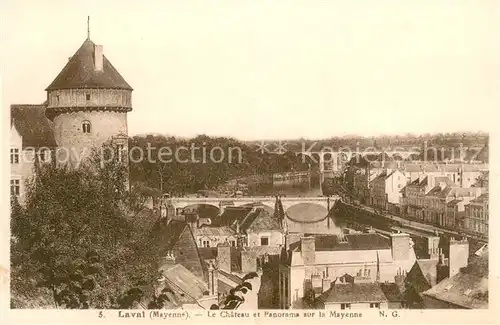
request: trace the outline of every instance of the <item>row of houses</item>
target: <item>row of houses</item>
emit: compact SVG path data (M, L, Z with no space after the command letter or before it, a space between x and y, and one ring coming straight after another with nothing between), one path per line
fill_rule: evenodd
M484 164L437 164L389 162L375 162L361 166L351 166L346 170L345 181L348 189L361 203L411 219L440 226L486 236L488 232L488 184L487 180L488 166Z
M470 258L468 240L452 240L448 243L439 243L439 236L428 240L429 255L423 259L416 257L413 241L408 233L394 233L389 236L371 232L346 234L334 225L334 217L331 212L314 204L300 204L283 211L278 198L275 210L261 206L235 207L227 208L210 222L199 223L177 220L162 219L164 225L157 230L164 240L166 259L179 265L165 275L173 287L177 287L175 273L182 272L202 280L196 281L181 280L182 285L199 285L189 304L183 306L207 308L242 308L246 307L272 309L303 309L307 308L344 310L366 308L425 308L439 304L453 308L477 308L476 294L482 295L480 307L487 305L487 288L476 290L474 285L460 285L459 295L474 293L473 297L466 296L461 303L448 302L448 289L437 287L441 282L462 277L462 269L468 267ZM243 284L249 275L258 277L259 289L253 288L252 298L244 296L249 292ZM443 255L443 245L449 245L446 249L448 256ZM472 278L485 282L484 276Z

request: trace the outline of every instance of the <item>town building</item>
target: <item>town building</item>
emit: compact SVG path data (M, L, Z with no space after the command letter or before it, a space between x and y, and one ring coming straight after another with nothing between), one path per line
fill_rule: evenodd
M174 307L208 309L213 305L217 305L224 301L231 293L232 289L242 284L250 272L258 273L264 259L258 259L259 252L249 247L235 247L226 242L213 247L197 248L196 240L188 223L178 220L173 220L167 217L159 220L154 227L152 234L155 247L159 253L159 270L162 275L158 285L162 288L169 288L176 298Z
M213 290L218 292L219 305L232 295L232 289L237 288L244 283L249 274L258 274L259 278L259 287L262 280L265 284L265 288L272 288L274 284L267 277L263 277L261 268L265 265L264 260L258 257L258 253L254 248L246 247L232 247L227 244L221 244L216 247L206 248L199 248L200 255L205 262L213 271L213 282L217 287ZM269 292L265 290L258 290L254 292L257 294L255 304L259 306L259 300L268 299Z
M450 276L431 288L422 293L425 308L440 309L487 309L489 304L488 269L488 250L484 249L479 255L472 256L469 262L462 260L454 267L450 264ZM468 246L463 242L457 242L457 249L463 254L468 251ZM450 263L453 262L450 256Z
M446 211L449 211L448 204L453 201L451 204L458 204L459 201L467 201L476 198L482 194L485 190L477 187L463 188L459 187L446 178L438 182L435 187L430 190L425 196L425 204L423 213L424 215L424 222L431 223L441 226L445 226L447 224L456 224L456 221L452 220L450 221L451 216L447 218ZM459 213L459 206L456 209ZM454 207L452 211L455 211Z
M410 183L405 186L402 191L402 196L400 202L402 215L411 219L423 220L423 209L425 205L425 194L432 188L431 183L432 178L431 178L426 175L422 174L420 177L414 180Z
M132 111L132 88L113 66L104 54L102 45L96 45L88 37L66 64L50 85L46 88L47 99L42 105L11 105L11 138L10 142L11 170L11 193L22 203L25 197L26 183L34 172L35 157L40 157L40 161L54 160L59 165L79 166L83 160L91 155L94 149L98 149L107 142L116 148L116 158L128 165L127 154L128 136L127 113Z
M395 210L395 205L399 205L402 195L401 190L406 186L406 177L400 170L385 170L374 178L371 184L371 192L370 197L372 206L386 210Z
M448 177L456 186L467 188L472 186L475 184L482 173L488 170L488 164L479 164L465 163L461 164L455 163L445 163L447 162L439 163L420 162L418 163L408 163L404 165L404 172L409 182L412 182L423 175L437 177Z
M462 224L462 229L475 234L479 234L484 236L488 236L489 226L489 197L487 192L474 199L469 202L469 204L465 205L465 209L464 220Z
M218 303L218 293L217 284L214 285L212 280L214 277L212 268L211 271L207 282L192 273L181 264L176 263L176 260L173 254L168 253L163 259L159 269L161 276L156 287L159 292L168 290L176 299L172 299L177 308L190 309L209 309L210 305Z
M409 271L415 262L416 258L409 234L397 233L388 238L378 234L358 234L342 236L304 236L298 242L291 245L287 252L283 254L280 266L279 291L280 299L280 309L300 309L305 308L303 299L308 288L319 291L324 282L331 281L346 274L353 277L355 283L394 282L398 272Z
M52 122L45 117L46 105L11 105L10 153L11 178L10 181L10 192L12 197L17 197L19 202L23 203L25 199L26 188L28 180L32 177L35 171L35 164L42 163L51 163L57 145L54 135Z
M255 247L259 246L272 247L282 247L284 238L281 226L281 221L275 218L271 208L266 208L257 205L252 207L227 207L221 215L214 218L213 223L199 227L193 227L194 234L199 247L217 247L218 244L227 243L234 247Z
M152 233L152 237L158 250L159 257L169 256L174 259L176 264L180 264L197 277L208 282L208 270L199 254L195 238L188 224L179 220L173 220L170 218L162 218L154 225Z

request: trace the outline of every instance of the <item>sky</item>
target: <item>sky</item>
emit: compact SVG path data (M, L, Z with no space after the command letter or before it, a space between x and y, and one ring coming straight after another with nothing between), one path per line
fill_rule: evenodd
M42 103L46 97L45 89L84 41L87 33L87 16L90 16L90 35L93 42L104 45L104 54L133 88L133 109L128 118L129 134L159 133L188 137L200 134L235 137L242 140L307 138L315 139L352 134L372 136L381 134L478 131L492 131L498 123L493 114L500 104L500 88L497 1L401 1L397 0L359 1L240 1L236 0L216 1L173 0L167 1L33 1L3 1L2 6L1 51L3 104L6 111L12 103Z

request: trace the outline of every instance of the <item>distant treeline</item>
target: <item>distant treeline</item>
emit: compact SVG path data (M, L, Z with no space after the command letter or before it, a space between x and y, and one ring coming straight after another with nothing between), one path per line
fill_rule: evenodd
M461 145L465 147L487 146L489 139L488 133L480 132L470 132L460 133L457 132L453 133L442 133L414 135L415 134L391 135L371 137L366 137L351 135L318 140L304 139L305 138L281 141L281 143L286 142L285 148L290 151L299 152L306 150L313 151L319 151L323 148L330 148L337 149L341 147L347 147L354 151L357 146L363 149L370 147L374 147L381 150L387 148L404 147L402 148L422 147L426 141L428 146L434 146L457 147ZM279 140L268 140L270 150L278 148ZM257 146L261 141L248 141L247 144L251 146Z
M269 153L232 138L218 137L198 136L192 139L182 139L157 135L149 135L145 136L135 136L129 139L129 149L139 148L143 150L131 149L130 176L132 184L139 182L151 187L160 189L165 193L170 193L176 195L182 195L206 189L215 189L229 180L254 175L270 175L293 170L297 171L309 169L309 164L314 165L314 161L308 160L303 160L301 155L297 155L292 152L287 152L281 155ZM162 153L172 153L163 156L163 162L159 160L158 153L164 147ZM154 149L150 149L150 159L145 153L148 147ZM189 150L196 146L198 150Z
M182 195L206 189L211 190L215 189L232 179L247 177L254 175L270 175L283 172L312 170L313 183L317 182L316 178L318 169L317 157L310 158L296 153L306 150L319 152L322 147L335 148L350 146L351 150L355 150L356 146L363 148L370 147L381 148L406 147L421 148L421 153L426 148L437 147L439 152L427 150L427 159L441 160L460 157L460 148L486 148L474 159L488 162L488 135L483 133L447 133L441 134L416 136L412 135L385 136L369 138L355 136L334 138L318 141L300 139L291 141L243 142L233 138L221 137L212 137L201 135L191 139L171 137L156 134L135 136L129 139L130 157L130 178L132 183L139 183L176 195ZM478 151L470 149L467 155L469 159ZM390 157L381 156L380 160L390 160ZM162 162L159 158L160 152L164 153ZM413 159L423 158L423 154L414 158Z

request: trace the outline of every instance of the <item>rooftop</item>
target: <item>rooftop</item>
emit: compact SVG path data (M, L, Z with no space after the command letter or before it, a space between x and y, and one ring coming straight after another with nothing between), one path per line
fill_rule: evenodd
M480 256L472 258L468 266L461 269L459 273L442 281L435 286L427 290L423 294L430 297L469 309L483 309L488 308L488 252L486 251Z
M257 232L263 230L281 230L280 221L267 211L262 208L258 208L253 212L249 213L240 223L240 231L245 233L252 232Z
M207 284L200 279L188 270L183 266L178 264L165 271L163 271L163 275L166 279L167 285L174 291L176 296L179 297L181 302L186 303L196 303L197 300L203 297L204 293L208 290Z
M346 284L335 284L328 290L319 296L318 300L325 303L359 303L363 302L367 303L371 302L376 303L384 302L388 301L383 291L378 283L348 283Z
M231 228L227 226L217 227L207 226L203 226L200 228L198 228L194 231L196 236L231 236L236 234L236 232Z
M46 106L42 104L40 105L11 105L11 122L19 133L22 138L22 147L27 148L31 147L34 148L47 147L52 148L57 146L54 136L52 127L52 123L45 115Z
M391 249L391 240L388 238L376 233L362 233L360 234L355 234L345 235L345 241L343 241L337 236L333 235L315 236L315 251L334 251L357 250L372 250ZM290 250L300 251L301 244L300 241L290 245Z
M213 225L224 226L229 226L233 225L235 221L240 220L241 220L254 208L250 207L226 207L223 212L221 216L215 218Z
M131 86L126 82L105 56L103 56L103 66L102 71L97 71L95 68L94 50L96 46L90 39L86 39L82 45L70 59L51 84L47 87L47 91L59 89L97 88L132 90Z

